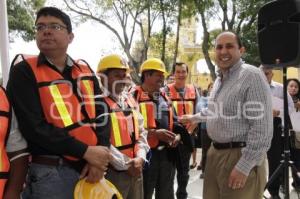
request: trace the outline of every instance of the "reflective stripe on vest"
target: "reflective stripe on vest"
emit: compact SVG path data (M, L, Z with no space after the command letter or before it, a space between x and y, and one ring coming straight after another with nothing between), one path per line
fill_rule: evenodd
M73 123L72 118L71 120L70 114L66 106L59 90L57 86L58 85L52 85L48 87L52 96L55 104L60 115L60 117L63 121L65 127L68 126L72 125Z
M123 111L114 100L113 100L109 97L105 97L104 100L109 107L108 107L110 111L111 126L111 144L112 144L124 154L128 156L129 157L133 158L135 157L135 153L138 149L136 142L139 138L138 117L136 110L133 109L137 107L133 104L131 99L129 97L126 101L126 105L127 104L129 108L125 111L130 111L131 119L128 120ZM129 126L127 125L132 125L134 132L129 132ZM128 124L128 122L131 122L131 124Z
M194 102L192 101L172 101L173 107L174 107L177 114L177 116L181 116L187 114L194 114Z
M144 92L140 86L136 86L136 99L138 102L140 106L140 111L143 116L144 120L144 127L148 129L156 129L157 127L155 119L155 114L156 116L157 109L154 102L151 99L146 92ZM164 92L161 92L161 94L167 103L168 104L169 114L169 128L168 130L172 131L173 129L173 122L174 124L173 117L173 111L170 100L168 98ZM150 147L151 148L155 148L159 145L159 140L155 137L153 136L149 137L148 135L148 143Z
M192 85L186 85L184 94L183 98L180 94L176 89L175 86L175 84L170 84L168 85L169 91L169 96L172 101L173 107L174 107L178 117L186 114L194 114L194 106L196 98L196 94L195 89Z
M95 124L91 123L95 120L95 105L93 91L94 86L92 72L87 65L73 64L71 73L72 77L76 83L74 86L70 81L64 79L64 77L57 71L46 65L37 65L38 57L34 56L27 57L23 54L23 59L29 64L34 74L38 86L40 99L45 117L48 123L50 123L57 127L66 129L72 137L88 145L96 145L98 141L95 132ZM77 158L66 156L68 159L77 160ZM77 89L73 89L75 85Z
M7 137L9 133L10 127L10 121L11 109L10 104L3 88L0 85L0 198L3 198L3 194L6 182L8 178L9 174L10 163L5 149L5 145Z
M122 146L121 136L120 127L119 125L117 113L115 112L111 113L110 115L112 127L112 131L113 135L112 135L114 139L114 146L117 147ZM123 115L118 117L120 118L121 119L120 117L124 116ZM122 122L124 122L123 120Z
M88 113L90 113L89 117L92 118L95 114L96 116L95 110L96 109L91 107L95 107L95 100L93 92L93 90L89 81L90 80L82 80L83 85L82 87L86 90L87 96L84 96L84 99L87 101L84 103L91 105L86 107L90 109L89 111L88 109Z
M146 101L148 102L140 102L140 111L144 119L144 128L156 128L156 124L154 116L155 116L154 103L150 101Z

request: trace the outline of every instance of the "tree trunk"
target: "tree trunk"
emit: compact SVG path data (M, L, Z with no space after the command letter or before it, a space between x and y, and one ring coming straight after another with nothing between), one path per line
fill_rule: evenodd
M195 0L196 6L200 14L203 30L203 36L202 51L204 55L205 60L207 64L208 68L210 71L211 78L214 80L216 79L215 69L215 65L212 62L209 55L209 34L206 22L205 15L205 9L204 9L200 7L200 3Z
M161 11L163 22L162 37L162 43L161 58L162 61L165 62L165 53L166 37L167 33L166 20L164 6L163 0L160 0L160 5Z
M209 34L206 23L204 13L202 13L204 12L200 13L203 29L203 38L202 49L204 56L205 60L210 71L211 76L214 81L216 78L215 70L215 66L212 62L209 55Z
M178 10L177 25L177 29L175 45L175 50L173 59L173 63L175 63L177 58L179 43L179 37L181 22L181 11L182 5L181 0L179 0L178 3Z

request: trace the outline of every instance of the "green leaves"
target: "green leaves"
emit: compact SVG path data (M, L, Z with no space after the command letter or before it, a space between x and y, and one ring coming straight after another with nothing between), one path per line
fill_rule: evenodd
M9 28L10 38L12 41L11 35L13 34L17 34L21 36L25 41L29 41L34 39L34 28L33 30L34 25L35 15L36 11L44 5L45 1L46 0L26 0L22 1L14 0L8 0L7 3L8 22Z

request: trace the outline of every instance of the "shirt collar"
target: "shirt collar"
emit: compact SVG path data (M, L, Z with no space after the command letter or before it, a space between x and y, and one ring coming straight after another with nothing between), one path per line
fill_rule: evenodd
M271 88L275 88L275 84L273 80L271 80L270 87Z
M48 65L56 67L55 66L43 53L40 53L38 57L37 67L38 65L38 67L45 64ZM67 54L66 67L70 67L74 66L79 67L77 63L68 55Z
M230 69L224 72L220 72L222 71L219 69L217 71L217 76L221 78L222 79L227 79L230 75L234 74L235 71L239 69L244 62L241 58L240 60L231 67L229 68Z

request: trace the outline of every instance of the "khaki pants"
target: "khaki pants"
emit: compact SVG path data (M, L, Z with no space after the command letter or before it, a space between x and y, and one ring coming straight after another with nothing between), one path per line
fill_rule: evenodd
M211 146L208 152L207 157L207 161L205 171L204 179L203 198L208 199L259 199L263 198L263 194L266 183L266 173L264 163L265 165L265 159L262 165L254 167L249 174L245 185L242 189L238 189L234 190L228 187L228 183L229 175L241 156L241 148L234 149L230 149L218 150Z
M142 199L144 194L143 191L143 180L142 175L138 177L133 177L128 174L127 171L120 172L116 171L113 169L109 168L105 177L113 184L115 185L115 186L121 194L123 198L124 199Z

